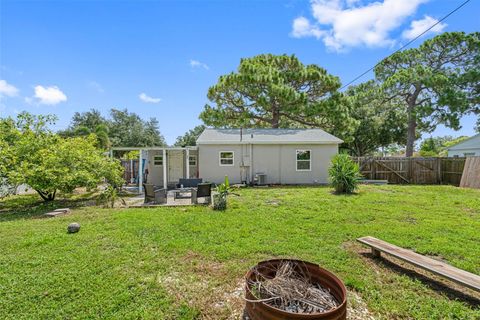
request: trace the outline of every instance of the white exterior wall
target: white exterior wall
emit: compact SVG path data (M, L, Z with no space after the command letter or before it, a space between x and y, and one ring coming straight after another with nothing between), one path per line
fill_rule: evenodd
M280 145L276 144L271 144L217 145L213 144L207 145L203 144L199 146L199 176L205 180L217 183L222 183L227 174L231 183L239 183L243 180L250 182L251 178L250 171L253 176L257 173L265 173L267 184L312 184L319 183L323 184L328 182L328 168L332 157L338 153L338 144L284 144ZM311 171L296 171L296 150L311 150ZM234 151L234 166L220 166L219 161L219 155L220 151ZM250 149L253 155L250 158ZM242 160L244 165L242 170Z
M148 179L148 183L160 186L163 186L163 165L154 165L154 155L163 155L163 150L148 150L146 156L145 156L147 160L146 165L149 171ZM181 163L175 163L174 165L182 167L183 176L187 175L185 166L188 164L188 159L186 159L186 154L185 150L167 150L167 160L163 159L163 164L169 166L168 161L169 157L168 154L173 152L178 153L183 153ZM190 178L194 178L197 177L197 166L189 166L189 172ZM197 157L197 165L198 163L198 157L197 150L189 150L189 155ZM168 175L169 170L167 170ZM171 162L170 165L173 165Z
M458 156L458 157L471 156L480 156L480 148L478 149L472 149L454 150L450 150L448 151L448 155L449 157L453 157Z
M463 157L467 155L468 156L480 156L480 134L478 134L458 144L453 146L448 149L448 156L451 157L456 156Z

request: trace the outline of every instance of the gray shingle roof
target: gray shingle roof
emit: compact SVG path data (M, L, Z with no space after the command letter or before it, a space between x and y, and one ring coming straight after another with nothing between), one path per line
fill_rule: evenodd
M321 129L236 129L220 129L206 128L197 140L197 144L240 144L244 143L259 144L339 144L343 142L342 140L328 133Z

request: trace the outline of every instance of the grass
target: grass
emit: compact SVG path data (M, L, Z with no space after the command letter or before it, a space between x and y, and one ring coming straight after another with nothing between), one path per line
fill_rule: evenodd
M449 186L362 186L358 194L350 196L334 195L325 187L295 187L242 189L239 197L229 197L229 210L218 213L206 207L131 209L111 209L77 206L71 215L49 219L37 219L38 215L56 206L38 204L34 196L11 197L0 203L0 319L95 319L217 319L238 318L243 304L241 297L242 278L248 268L260 260L275 257L294 257L318 263L337 274L345 283L349 291L361 298L376 319L480 319L478 296L467 290L464 295L456 287L449 289L435 276L399 266L386 259L376 260L366 254L367 250L355 242L356 237L368 235L444 260L453 265L480 275L480 190L461 189ZM74 220L82 225L80 233L68 235L65 227ZM349 305L359 305L352 297Z

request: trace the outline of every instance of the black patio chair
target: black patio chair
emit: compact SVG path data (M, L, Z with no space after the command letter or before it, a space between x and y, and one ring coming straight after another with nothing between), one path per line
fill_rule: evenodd
M145 194L145 198L144 203L148 203L152 202L156 204L165 204L167 201L167 193L166 189L154 186L153 184L147 184L143 184Z
M197 188L192 190L192 203L198 204L198 198L204 198L206 199L206 203L209 204L211 203L212 189L212 184L210 183L198 183Z

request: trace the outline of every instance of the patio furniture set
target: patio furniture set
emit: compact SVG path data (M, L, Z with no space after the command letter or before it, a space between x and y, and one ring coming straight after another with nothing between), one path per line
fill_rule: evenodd
M170 190L150 184L145 183L143 184L145 195L144 204L167 204L167 198L169 193L173 195L174 202L180 199L190 199L192 204L199 204L198 199L203 198L205 199L204 203L209 204L211 203L212 191L213 183L203 183L202 178L198 179L180 179L174 190Z

